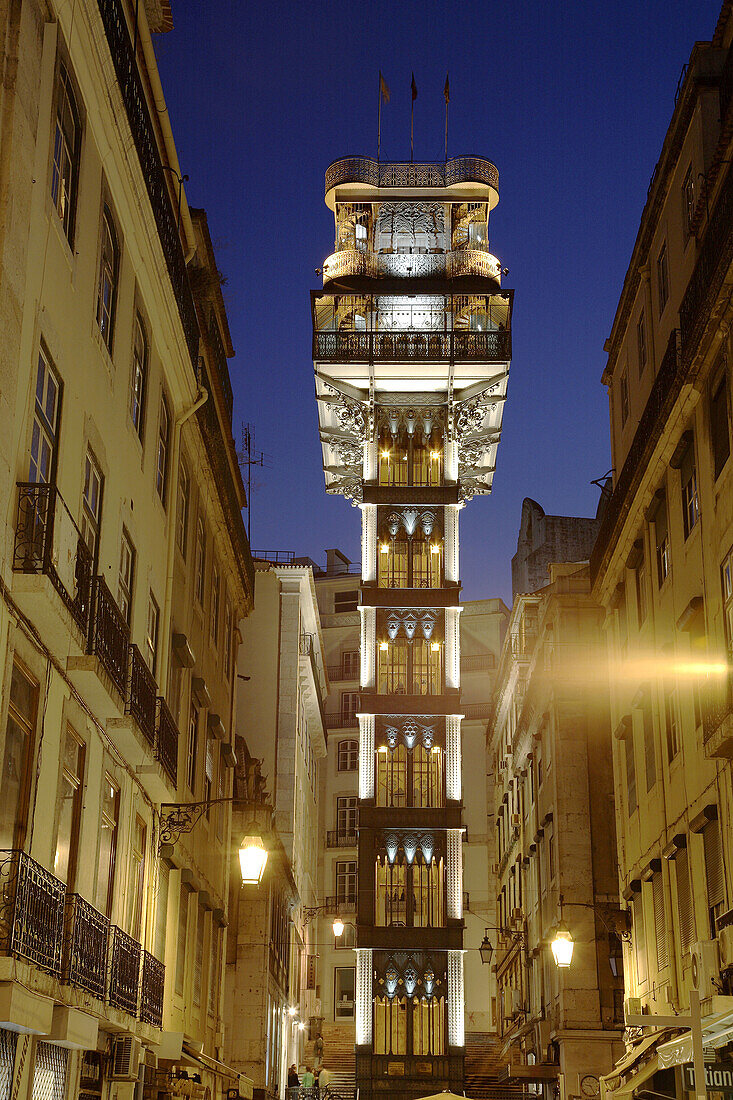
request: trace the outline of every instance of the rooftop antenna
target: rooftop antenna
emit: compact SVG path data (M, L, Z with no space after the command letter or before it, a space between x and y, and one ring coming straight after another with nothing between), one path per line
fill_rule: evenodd
M247 531L248 541L251 541L251 522L252 502L251 489L252 485L251 476L252 466L259 466L265 468L272 468L271 456L262 451L255 450L254 433L254 426L242 423L242 440L241 447L238 457L240 465L246 467L247 503Z

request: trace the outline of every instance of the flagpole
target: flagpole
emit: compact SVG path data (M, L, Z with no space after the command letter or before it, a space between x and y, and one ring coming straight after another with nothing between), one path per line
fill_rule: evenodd
M414 97L411 102L411 153L410 162L413 163L413 148L414 144L413 140L414 130Z
M445 118L445 161L447 164L447 151L448 129L448 99L446 99Z
M378 165L380 161L381 139L381 122L382 84L381 70L380 69L378 80L378 138L377 161Z

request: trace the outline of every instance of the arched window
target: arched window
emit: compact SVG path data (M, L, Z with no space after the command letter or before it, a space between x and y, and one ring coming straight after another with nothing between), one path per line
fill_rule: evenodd
M99 328L106 346L111 352L113 336L119 269L119 248L117 235L110 209L105 205L103 210L96 314Z
M358 741L353 739L339 741L338 746L337 767L339 772L346 771L355 771L358 765Z
M139 312L135 319L134 329L130 405L131 418L137 434L142 438L144 411L148 364L148 344L144 325Z
M79 114L69 75L62 63L59 70L56 100L56 112L51 179L51 199L60 218L69 244L73 244L77 195L81 130Z

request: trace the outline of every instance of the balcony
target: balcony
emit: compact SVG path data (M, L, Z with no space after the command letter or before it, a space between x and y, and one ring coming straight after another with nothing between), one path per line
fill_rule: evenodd
M335 896L326 897L324 905L325 907L325 912L342 915L355 914L357 910L357 896L349 895L345 897Z
M374 158L366 156L353 156L337 159L327 168L325 178L325 195L338 186L352 183L373 187L396 188L444 188L468 183L481 184L498 192L499 175L495 165L484 157L465 155L442 162L423 163L389 162L378 163Z
M81 534L55 485L19 483L12 568L16 576L13 587L14 596L40 629L54 652L65 655L69 652L69 615L81 638L87 638L92 590L93 559ZM40 581L46 577L62 602L60 606Z
M501 277L501 263L495 256L482 249L462 249L451 252L421 253L375 253L358 249L343 249L325 258L322 271L324 287L333 280L364 277L374 278L447 279L466 277L475 277L491 280L500 286Z
M96 656L122 698L126 699L127 689L127 673L130 645L128 624L120 611L103 578L99 576L94 581L93 606L90 627L88 652Z
M301 658L306 658L313 680L315 695L322 727L325 732L327 728L327 720L324 708L324 698L313 635L304 633L300 635L299 648L299 654Z
M338 848L357 847L358 843L358 832L355 830L349 830L338 829L334 830L328 830L326 836L327 848Z
M327 668L327 673L329 681L333 682L338 681L358 681L360 676L358 664L352 665L346 665L342 664L329 666Z
M86 990L101 999L105 997L110 921L77 893L66 896L65 944L62 978L64 983Z
M326 715L326 728L330 730L333 729L347 729L358 728L359 724L358 718L355 714L349 713L341 713L343 714Z
M138 1013L138 996L140 977L142 950L141 945L117 926L112 926L111 931L108 1000L110 1005L122 1009L135 1017Z
M174 788L177 784L178 746L179 732L168 707L162 696L157 698L157 722L156 755Z
M162 1025L165 966L148 952L143 950L143 956L140 1001L140 1017L142 1021L158 1027Z
M129 645L129 680L126 701L126 712L133 716L149 744L154 747L156 735L157 685L137 646Z
M703 742L705 755L710 758L733 759L733 685L729 674L718 680L711 682L703 696Z
M313 360L321 362L389 362L422 361L507 362L511 359L511 332L506 329L483 331L412 331L393 330L386 332L352 331L315 331L313 338Z
M492 716L493 710L493 704L490 702L479 702L475 703L466 703L459 707L460 711L466 720L488 719Z
M61 974L65 895L65 885L21 850L3 850L0 854L0 887L2 902L0 913L0 948L5 954L28 960L39 968L57 976Z

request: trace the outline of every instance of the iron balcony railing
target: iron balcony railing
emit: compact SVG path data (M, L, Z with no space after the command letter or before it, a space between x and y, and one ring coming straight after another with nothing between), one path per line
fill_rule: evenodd
M327 718L325 712L323 694L321 684L319 668L316 656L316 648L314 644L314 636L303 632L300 636L299 654L302 656L308 657L314 684L316 697L323 729L327 729Z
M27 574L42 574L48 576L83 634L88 632L93 569L92 556L79 530L55 485L28 483L19 483L13 559L13 571Z
M355 828L351 830L338 829L334 830L328 830L326 836L327 848L356 847L358 843L358 833Z
M696 347L700 330L711 307L719 295L721 286L733 257L733 173L728 171L712 212L696 262L679 310L683 354L688 358L688 347Z
M488 719L491 715L493 711L493 706L491 702L480 702L476 703L466 703L461 705L460 709L465 719Z
M213 309L209 313L208 334L212 349L215 363L222 389L229 422L232 418L233 406L233 395L227 360L221 336L221 332Z
M129 678L126 702L126 711L133 716L149 744L154 747L156 735L157 686L156 682L137 646L132 643L129 647Z
M277 564L292 564L295 557L295 551L289 550L252 550L252 556L254 560L267 561Z
M127 692L127 675L130 645L129 638L129 627L102 577L95 577L92 613L89 638L89 652L95 654L121 695L125 699Z
M485 184L498 191L499 177L497 167L486 158L475 155L462 155L443 162L379 162L374 158L366 156L352 156L340 158L329 165L325 175L325 192L344 183L359 183L375 187L444 187L468 182Z
M133 1016L138 1016L138 1002L141 968L142 947L139 943L117 926L112 926L110 941L110 959L108 997L109 1004L121 1009Z
M61 975L65 895L66 890L64 884L24 852L16 849L0 851L0 948L5 954L27 959L39 968L57 976Z
M158 697L157 704L157 718L156 755L166 773L175 786L177 782L178 748L179 731L168 707L163 697Z
M451 361L508 362L511 358L511 331L506 329L483 331L401 331L379 332L357 331L329 331L315 332L313 338L313 360L327 362L372 361Z
M157 1027L162 1027L165 966L149 952L144 950L142 954L142 969L140 993L140 1019L144 1022Z
M71 894L66 897L65 942L62 980L66 983L86 990L101 999L105 997L110 926L109 919L102 914L78 894Z
M330 896L325 899L325 911L329 913L346 914L351 914L356 913L357 903L357 897L354 895L348 895L344 897L338 896Z
M335 729L342 728L346 729L353 728L358 728L359 723L358 718L355 714L348 713L346 714L326 715L326 727L329 729Z
M711 678L711 683L705 688L702 699L703 721L703 743L707 744L720 727L725 719L733 713L733 686L730 673L720 678Z

